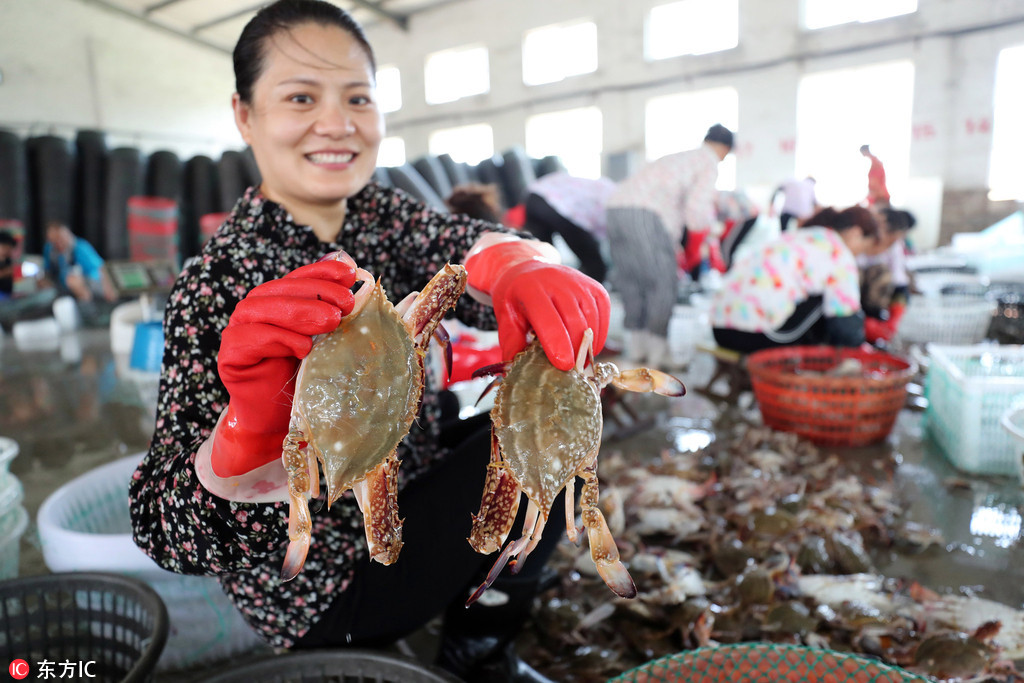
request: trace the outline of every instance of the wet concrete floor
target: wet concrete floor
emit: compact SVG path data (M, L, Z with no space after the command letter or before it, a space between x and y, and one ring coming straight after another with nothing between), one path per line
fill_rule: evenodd
M20 542L19 572L22 577L47 573L34 521L40 505L59 485L102 464L145 449L153 427L154 377L130 371L126 358L115 358L111 350L107 329L86 329L64 335L56 347L20 349L8 333L0 341L0 435L17 441L21 454L9 465L25 491L23 504L33 520ZM909 519L940 530L945 543L915 555L894 555L879 567L886 575L913 578L935 590L967 591L1020 608L1024 605L1024 566L1021 541L1024 494L1015 478L979 477L956 471L922 430L922 413L904 409L888 442L865 449L831 449L867 468L892 468L897 485L910 505ZM692 391L680 399L632 395L626 399L648 426L631 434L607 418L606 449L615 448L633 459L654 456L664 449L691 450L700 448L739 420L760 421L759 414L748 392L734 406L712 401ZM699 354L680 376L689 387L701 386L711 374L711 359Z

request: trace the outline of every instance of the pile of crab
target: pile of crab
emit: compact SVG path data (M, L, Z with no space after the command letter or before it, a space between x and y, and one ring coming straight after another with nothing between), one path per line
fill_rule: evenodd
M866 549L903 543L942 543L937 533L905 522L890 478L880 471L877 482L853 474L841 460L792 435L741 424L733 434L696 453L666 453L643 466L630 465L619 452L602 458L602 509L639 593L631 600L614 597L596 575L585 548L563 543L551 562L562 578L558 585L543 595L530 628L519 641L520 650L541 672L558 681L601 681L662 656L694 648L749 641L767 641L822 648L868 656L936 681L1024 681L1012 660L1024 658L1024 612L981 598L938 594L914 582L882 577Z

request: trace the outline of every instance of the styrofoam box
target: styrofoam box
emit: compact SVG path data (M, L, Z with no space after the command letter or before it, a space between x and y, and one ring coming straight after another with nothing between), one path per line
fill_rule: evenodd
M216 577L179 575L163 570L132 541L128 490L132 475L144 454L137 453L94 469L65 484L47 498L40 508L37 521L45 562L51 571L104 571L125 574L145 581L162 597L168 610L170 621L170 635L157 667L161 670L181 669L226 659L258 647L261 642L224 593Z
M931 360L925 383L925 393L929 404L924 417L927 428L953 465L962 470L973 473L1017 476L1016 457L1011 435L999 424L1004 412L1024 398L1024 347L985 344L970 346L946 346L929 344L928 350Z

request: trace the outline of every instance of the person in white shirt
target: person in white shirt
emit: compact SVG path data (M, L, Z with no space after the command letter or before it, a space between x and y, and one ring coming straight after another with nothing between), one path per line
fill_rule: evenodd
M622 299L625 311L625 358L632 363L644 363L656 368L668 360L667 330L676 296L679 275L677 257L684 233L711 233L718 225L716 206L718 165L733 148L734 134L722 125L716 124L709 129L701 146L692 150L667 155L648 164L622 182L607 203L607 226L612 264L611 283Z

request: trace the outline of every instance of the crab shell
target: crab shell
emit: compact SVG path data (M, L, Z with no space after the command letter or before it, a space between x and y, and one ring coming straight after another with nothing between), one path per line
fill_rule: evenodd
M340 326L317 342L303 364L297 380L295 398L302 425L301 430L323 468L327 484L329 505L354 483L361 480L394 450L411 426L423 387L422 351L417 348L393 306L388 301L379 283L375 283L369 301L357 315L344 318Z
M350 488L363 514L369 557L386 565L396 561L402 546L402 526L397 503L398 445L407 434L416 415L424 384L424 358L427 346L445 313L454 305L466 286L466 269L448 264L430 280L422 292L409 296L396 307L389 302L381 286L365 270L356 271L364 285L355 296L356 305L335 330L314 340L313 348L300 365L296 380L290 427L281 452L289 488L289 539L281 574L282 580L291 580L301 571L310 544L312 524L307 501L319 492L319 470L322 466L327 484L327 501L329 506Z
M599 393L594 383L577 370L561 371L551 365L540 345L535 343L517 355L497 391L491 417L503 460L522 489L541 512L542 518L546 519L556 496L576 477L578 472L600 444L603 422Z

